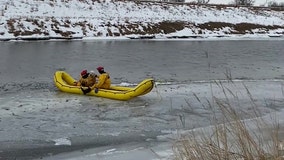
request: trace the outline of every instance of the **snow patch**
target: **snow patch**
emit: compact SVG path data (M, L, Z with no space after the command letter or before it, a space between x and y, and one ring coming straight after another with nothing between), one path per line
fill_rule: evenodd
M71 146L71 140L68 138L61 138L53 140L55 143L55 145L66 145Z

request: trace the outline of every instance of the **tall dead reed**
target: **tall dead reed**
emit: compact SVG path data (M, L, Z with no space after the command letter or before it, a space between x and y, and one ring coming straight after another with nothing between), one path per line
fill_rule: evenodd
M181 160L284 160L283 151L283 140L279 139L279 132L280 126L275 116L268 122L263 118L261 118L261 111L258 110L258 106L248 88L244 85L245 90L252 109L252 115L246 116L247 121L242 118L242 115L247 114L247 111L243 111L235 104L242 105L242 103L238 101L238 96L221 82L214 81L214 84L211 79L210 84L212 99L207 99L204 104L194 92L193 95L203 108L205 107L212 112L212 117L209 119L211 126L203 129L196 129L185 135L183 135L174 143L173 150L176 159ZM218 98L214 93L212 85L217 85L221 90L225 98ZM227 84L235 85L232 76L227 69L225 75L227 80ZM209 52L205 52L208 63L209 80L210 80L211 68ZM238 103L231 103L232 98Z
M279 125L277 121L277 117L272 117L274 120L268 122L264 119L260 117L261 112L257 110L258 107L247 87L245 86L247 96L253 109L253 115L251 115L249 120L242 120L241 115L246 113L240 109L236 110L234 104L230 100L230 96L237 97L239 96L233 94L233 92L227 88L220 82L215 82L222 90L226 98L218 98L212 95L212 100L208 102L207 109L212 112L211 126L205 129L197 129L185 135L181 136L181 138L177 140L173 147L175 158L181 160L280 160L284 159L282 151L279 148L280 143L279 134ZM269 135L264 133L263 131L268 129L270 130ZM197 101L201 103L200 98L196 97ZM202 104L203 108L206 105ZM233 81L229 82L233 84Z

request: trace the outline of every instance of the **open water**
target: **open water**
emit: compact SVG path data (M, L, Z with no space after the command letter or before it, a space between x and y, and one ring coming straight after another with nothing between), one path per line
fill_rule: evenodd
M0 159L27 159L52 156L62 152L117 145L134 144L138 148L142 146L148 148L157 143L169 141L169 139L160 137L179 130L185 131L200 127L205 127L210 125L211 112L204 105L214 96L225 98L222 91L214 82L220 82L237 96L233 97L233 103L238 111L244 110L253 112L250 97L246 92L246 85L251 90L261 115L282 110L284 105L283 99L284 59L284 40L278 39L271 40L241 40L191 41L123 40L99 40L65 41L11 42L0 42L0 49L0 149ZM142 80L150 77L155 79L157 85L150 94L125 102L117 101L101 98L63 93L57 90L53 83L53 73L58 70L65 70L77 79L82 69L94 70L99 65L104 66L106 71L110 73L113 84L137 84ZM242 118L252 118L248 115L242 114ZM201 102L197 100L196 96L200 98Z

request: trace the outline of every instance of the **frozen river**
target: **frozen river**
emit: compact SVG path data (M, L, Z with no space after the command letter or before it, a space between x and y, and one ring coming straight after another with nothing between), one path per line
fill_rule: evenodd
M87 41L72 41L4 42L0 43L0 78L0 159L27 159L45 157L45 159L67 159L71 157L78 159L129 159L125 153L133 152L135 156L149 152L147 159L164 158L170 158L170 145L174 138L169 136L178 131L185 131L210 125L211 112L204 105L215 96L221 99L225 99L224 92L214 81L216 81L233 93L232 102L238 111L245 111L249 114L242 115L243 118L251 118L249 113L253 111L251 101L246 89L249 89L261 114L265 115L272 112L282 113L284 103L283 99L284 67L284 52L283 40L262 40L192 41L110 40L91 40ZM82 69L94 70L99 65L104 66L106 71L110 72L113 84L135 84L146 78L153 77L156 81L156 87L147 95L125 102L93 97L63 93L58 91L53 83L53 73L58 70L64 70L77 78ZM56 154L69 151L77 151L66 155Z

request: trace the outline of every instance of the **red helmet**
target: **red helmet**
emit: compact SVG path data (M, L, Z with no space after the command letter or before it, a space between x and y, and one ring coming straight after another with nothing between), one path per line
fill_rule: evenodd
M100 72L100 71L104 71L104 67L100 66L96 68L98 69L97 70Z
M83 76L87 74L87 70L83 70L81 73L81 76Z

